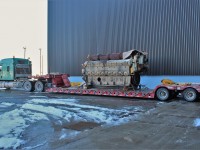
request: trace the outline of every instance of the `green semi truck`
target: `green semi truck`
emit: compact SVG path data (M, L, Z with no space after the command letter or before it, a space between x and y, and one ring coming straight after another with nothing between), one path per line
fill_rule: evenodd
M40 92L44 89L44 82L42 82L38 80L33 80L31 76L32 76L32 64L30 60L29 59L17 58L8 58L0 60L0 88L4 88L8 89L13 88L24 88L25 91L35 91L33 90Z
M6 58L8 59L4 59L0 60L0 81L12 81L19 80L24 79L22 80L29 78L27 77L32 75L32 69L31 71L32 66L31 61L27 60L29 59L15 58Z

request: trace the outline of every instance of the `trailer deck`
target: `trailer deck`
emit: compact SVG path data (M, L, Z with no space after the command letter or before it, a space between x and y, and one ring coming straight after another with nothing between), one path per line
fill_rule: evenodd
M94 89L96 88L89 89L75 88L69 87L71 88L66 88L58 87L60 88L55 87L53 88L48 88L47 87L46 92L55 93L75 94L78 95L88 95L105 96L121 97L125 97L134 98L132 97L139 98L146 98L153 99L155 96L155 91L153 90L148 89L140 90L134 90L136 91L131 90L127 91L118 89Z
M180 93L182 94L184 99L191 102L196 100L199 98L200 88L200 84L191 84L183 83L184 84L163 85L165 84L157 85L155 89L151 89L145 88L137 90L132 90L112 89L104 89L98 88L84 89L80 87L56 87L46 88L45 91L51 93L62 93L67 94L86 95L103 96L122 97L135 98L150 99L154 99L156 98L162 101L165 101L175 97Z

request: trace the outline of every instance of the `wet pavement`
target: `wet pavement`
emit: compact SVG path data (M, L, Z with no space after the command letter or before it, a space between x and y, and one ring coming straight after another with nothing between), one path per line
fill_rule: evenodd
M156 108L144 114L137 118L133 121L118 126L105 128L100 130L99 129L95 129L91 132L83 137L81 139L63 146L58 149L114 149L112 150L121 149L152 149L150 150L164 149L168 150L175 149L181 150L186 149L195 150L199 149L200 145L199 139L200 135L200 106L199 102L195 103L190 103L180 100L172 101L166 103L162 103L158 104Z
M172 148L181 149L185 146L188 148L195 148L195 146L200 146L198 141L200 122L200 106L199 102L195 103L189 103L182 100L181 98L175 101L161 102L154 100L148 100L110 97L90 96L81 96L60 94L38 93L29 93L17 90L0 90L0 148L7 149L92 149L132 149L132 147L146 149L157 149L161 148L166 149Z
M144 101L134 101L130 99L124 98L101 97L95 96L81 96L57 94L39 93L29 93L18 90L1 90L0 93L0 148L9 148L32 149L34 148L49 149L57 147L63 143L69 143L82 134L94 128L103 128L111 126L117 126L131 121L139 117L143 113L152 109L155 108L157 101L149 101L148 104Z

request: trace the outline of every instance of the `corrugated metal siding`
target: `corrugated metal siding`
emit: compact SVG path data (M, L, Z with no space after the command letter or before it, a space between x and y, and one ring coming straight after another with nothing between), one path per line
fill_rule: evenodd
M120 52L135 49L144 50L149 53L149 62L150 66L149 75L200 75L200 0L48 0L48 62L49 72L65 72L74 75L81 75L81 65L85 60L88 54Z

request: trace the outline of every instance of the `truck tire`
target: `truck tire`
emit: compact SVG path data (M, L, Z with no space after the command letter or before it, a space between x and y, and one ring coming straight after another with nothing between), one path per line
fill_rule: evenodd
M44 83L41 81L37 81L35 84L35 91L38 92L43 92L44 90Z
M30 81L25 81L23 85L24 90L28 92L30 92L34 91L34 86L33 85L34 83Z
M183 94L183 98L187 101L189 102L193 102L197 100L199 98L199 94L198 93L195 89L191 88L188 88L184 90L182 94Z
M156 93L156 97L161 101L166 101L170 99L170 91L166 88L160 87L162 88L157 89Z

